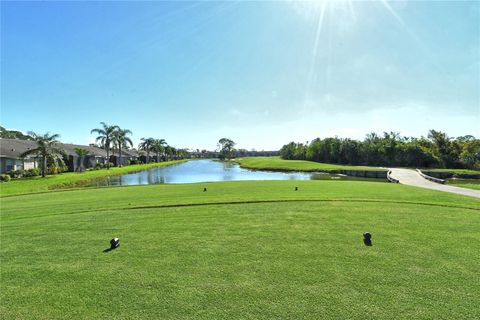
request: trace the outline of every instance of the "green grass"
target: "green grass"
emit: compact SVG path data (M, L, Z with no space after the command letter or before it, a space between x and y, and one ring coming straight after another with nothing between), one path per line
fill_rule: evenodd
M341 170L350 170L373 171L386 171L386 169L373 167L361 166L352 166L331 164L300 160L285 160L278 157L249 157L245 158L241 158L234 160L239 163L241 167L251 169L267 170L290 171L303 171L310 172L314 171L331 172L337 172Z
M468 188L478 190L480 190L480 180L478 179L447 179L446 182L446 184L459 187Z
M156 167L169 165L186 161L187 160L177 160L175 161L168 161L164 162L125 166L121 167L114 167L110 169L93 170L84 172L71 172L54 175L50 175L44 178L40 177L15 179L5 183L0 183L0 196L31 193L39 192L43 192L54 189L71 188L80 187L93 180L110 176L126 174Z
M480 170L461 169L422 169L422 171L441 172L447 172L457 174L479 175L480 175Z
M238 182L93 188L4 197L1 201L1 262L0 319L259 319L476 319L480 318L478 275L480 240L480 203L478 199L395 184L345 181L254 181ZM112 236L121 237L120 249L104 253ZM373 233L373 247L365 247L362 242L362 233L367 230Z

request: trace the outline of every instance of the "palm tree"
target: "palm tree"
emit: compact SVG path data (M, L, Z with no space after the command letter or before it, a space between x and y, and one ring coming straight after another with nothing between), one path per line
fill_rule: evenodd
M176 150L175 149L174 147L168 145L166 146L165 147L166 160L169 160L171 155L174 155Z
M158 163L160 160L160 154L164 152L165 148L167 145L166 141L163 139L155 139L152 148L152 149L156 154Z
M47 133L43 135L37 134L34 132L28 132L29 135L32 136L33 140L37 142L37 148L29 150L20 155L25 158L27 155L34 154L40 155L42 158L42 177L46 177L47 159L50 156L57 155L61 154L61 150L55 147L55 144L58 143L57 139L61 136L58 134L51 134Z
M82 171L84 171L84 159L89 153L90 152L86 149L80 148L74 148L75 152L79 157L77 160L79 170Z
M133 144L131 140L127 135L131 135L133 133L128 129L122 129L118 127L118 128L114 133L114 138L113 142L114 144L118 149L118 154L119 156L117 160L117 164L120 168L122 165L122 147L124 148L128 148L128 145L133 146Z
M142 138L141 141L142 141L139 145L139 149L145 151L146 153L146 161L148 164L149 160L149 155L152 150L155 140L154 138Z
M185 159L183 158L187 157L188 153L189 153L187 149L178 149L177 152L177 154L180 159Z
M95 141L102 143L100 144L105 148L107 155L107 169L109 169L110 157L110 151L111 145L115 138L115 132L120 128L116 125L114 125L110 126L103 122L99 123L101 124L103 128L99 128L93 129L92 128L91 133L95 133L99 134Z

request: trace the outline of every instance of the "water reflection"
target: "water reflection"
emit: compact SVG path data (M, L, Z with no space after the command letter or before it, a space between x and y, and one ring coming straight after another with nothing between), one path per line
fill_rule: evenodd
M249 180L330 180L334 179L341 180L361 180L384 181L380 179L370 179L349 177L322 173L282 172L254 171L240 168L238 164L211 160L195 160L179 164L151 169L135 173L110 177L106 179L96 181L91 185L100 186L162 184L171 184L186 183L207 182Z

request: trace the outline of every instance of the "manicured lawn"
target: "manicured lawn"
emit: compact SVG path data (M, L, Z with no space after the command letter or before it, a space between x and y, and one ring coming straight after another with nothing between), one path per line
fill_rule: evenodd
M478 170L460 169L422 169L422 171L442 172L447 172L457 174L463 174L476 175L480 175L480 171Z
M245 158L241 158L234 160L238 162L242 168L270 170L291 171L310 171L335 172L340 170L383 171L387 170L383 168L379 168L362 166L348 166L308 161L300 160L285 160L278 157L249 157Z
M5 197L1 199L1 264L0 318L5 319L363 319L475 319L480 317L478 275L480 241L480 201L476 199L395 184L345 181L253 181L175 185L158 185L127 187L94 188ZM115 236L121 239L121 248L104 253L110 239ZM361 240L364 230L373 233L373 247L366 247Z
M448 179L446 180L446 184L447 184L460 187L473 189L480 190L480 180L478 179Z
M114 167L109 170L105 169L88 171L79 173L75 172L71 172L54 175L50 175L44 178L40 177L30 178L15 179L5 183L0 183L0 196L38 192L43 192L54 189L70 188L79 187L92 180L110 176L119 175L135 172L161 166L165 166L186 161L188 160L178 160L174 161L170 161L137 165L132 165L121 167Z

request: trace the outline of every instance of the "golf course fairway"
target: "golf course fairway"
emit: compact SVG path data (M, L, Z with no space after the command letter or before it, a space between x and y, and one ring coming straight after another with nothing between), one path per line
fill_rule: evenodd
M480 295L480 200L473 198L395 184L353 181L248 181L171 185L93 188L1 197L1 262L0 319L338 319L478 319ZM372 234L373 246L364 246L361 235L367 231ZM114 237L120 238L120 247L108 252L109 242Z

